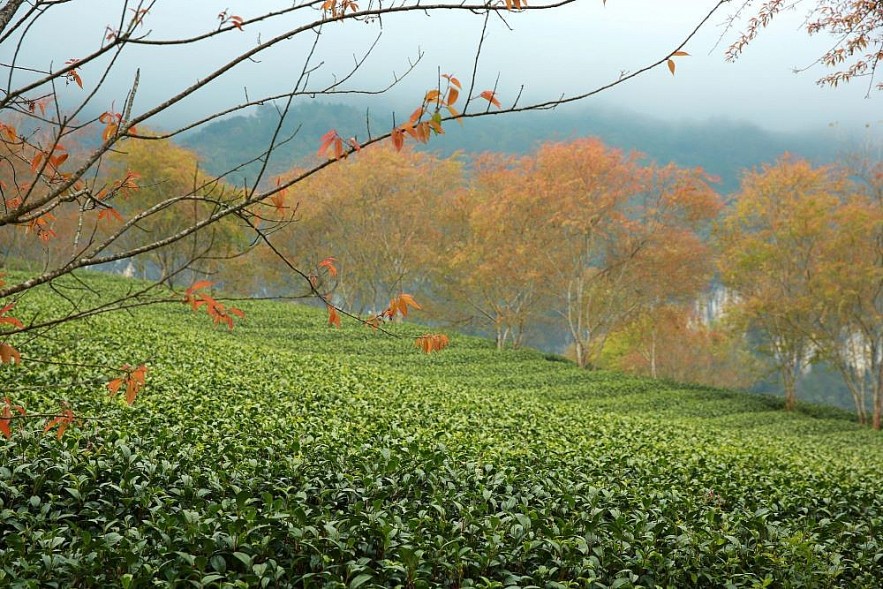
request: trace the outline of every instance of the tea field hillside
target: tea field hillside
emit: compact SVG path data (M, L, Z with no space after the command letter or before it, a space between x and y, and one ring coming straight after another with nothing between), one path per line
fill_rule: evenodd
M13 340L24 356L22 366L0 366L2 392L34 413L55 410L61 397L89 419L58 438L42 433L42 423L27 422L8 440L0 439L0 587L622 587L879 587L883 577L883 442L879 435L855 426L846 414L821 408L786 414L776 399L581 370L557 358L530 351L498 353L491 342L456 335L444 352L424 356L412 346L420 327L392 324L393 338L352 323L339 330L327 326L324 312L289 303L241 303L246 316L231 332L183 305L144 308L67 325L42 337ZM99 367L148 362L147 386L132 407L106 397L107 370ZM45 288L19 301L15 313L24 320L43 315L63 299ZM104 276L82 275L97 293L127 288L124 282Z

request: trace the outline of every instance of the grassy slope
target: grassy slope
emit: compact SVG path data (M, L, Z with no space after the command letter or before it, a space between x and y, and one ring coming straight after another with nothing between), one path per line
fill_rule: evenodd
M118 365L150 359L149 388L131 409L102 398L103 370L49 365L43 369L2 367L0 378L31 411L50 408L63 396L83 413L99 417L61 439L23 432L0 444L0 585L42 586L53 579L61 586L150 586L154 582L193 586L440 586L723 586L875 586L883 573L883 440L833 411L788 415L767 398L581 371L532 351L498 354L489 342L458 336L444 353L424 357L410 346L416 326L392 326L403 338L385 337L353 324L339 331L325 327L323 314L293 305L247 303L247 319L230 334L183 307L153 308L69 326L40 341L18 342L25 356ZM21 318L55 301L37 295L18 303ZM92 278L101 289L122 287L108 278Z

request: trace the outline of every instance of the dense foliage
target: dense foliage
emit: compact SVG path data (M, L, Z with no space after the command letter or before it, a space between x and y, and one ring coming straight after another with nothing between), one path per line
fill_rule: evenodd
M60 395L91 420L69 430L59 441L28 421L0 446L0 585L13 587L280 586L525 587L876 586L883 573L883 441L832 410L785 414L778 401L731 392L651 382L600 371L591 373L528 350L499 355L490 341L457 337L442 354L422 355L413 348L411 327L391 325L403 338L386 337L354 324L329 330L324 314L298 305L239 302L248 317L233 329L213 328L186 307L151 307L62 326L50 336L20 343L24 364L0 366L6 394L35 412L54 409ZM146 387L133 407L106 398L100 366L143 360L151 366ZM59 298L33 289L18 305L19 316L49 312ZM105 277L87 277L95 292L126 288L122 282ZM35 371L39 357L55 362Z

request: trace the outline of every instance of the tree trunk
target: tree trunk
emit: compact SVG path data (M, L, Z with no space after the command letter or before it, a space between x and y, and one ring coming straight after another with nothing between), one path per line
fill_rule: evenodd
M650 359L651 377L656 380L657 376L656 339L655 329L651 336L650 351Z
M876 376L872 372L871 379L871 386L874 388L872 393L874 409L873 410L873 421L872 426L874 430L881 430L881 413L883 413L883 362L878 362L876 369ZM875 362L879 358L877 350L873 350Z
M583 344L580 340L575 340L575 352L577 363L580 368L585 368L587 363L586 352L585 348Z
M797 371L796 366L792 363L782 366L782 373L785 396L785 411L792 411L796 408L797 402L796 386L797 378Z

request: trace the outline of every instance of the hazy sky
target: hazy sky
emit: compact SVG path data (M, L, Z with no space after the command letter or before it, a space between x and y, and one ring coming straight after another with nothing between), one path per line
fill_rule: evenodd
M723 52L738 32L722 33L732 7L717 14L686 47L691 56L679 59L675 77L664 66L582 103L586 106L614 106L669 120L723 117L749 121L776 130L793 130L838 124L842 127L883 126L883 93L874 90L867 99L867 83L859 82L837 89L819 88L815 82L826 70L812 63L832 43L829 37L810 38L800 29L805 15L800 9L781 15L735 64L724 61ZM524 85L524 101L554 98L561 94L587 91L619 78L620 72L637 70L674 49L716 2L708 0L607 0L583 0L562 9L508 15L506 21L492 16L478 69L476 91L492 87L498 78L499 97L507 105ZM455 74L468 82L483 20L482 16L455 12L385 17L379 46L347 88L376 89L407 69L420 50L424 57L405 81L374 104L418 106L424 90L435 86L438 72ZM136 49L120 62L111 78L118 90L99 96L96 109L120 103L136 67L141 67L141 85L137 105L145 109L200 77L228 57L299 23L297 15L267 26L251 25L202 46ZM117 20L122 2L109 0L77 0L54 8L34 27L19 57L19 64L43 67L85 54L99 43L107 25ZM312 35L308 34L280 45L254 62L241 65L160 122L168 125L194 113L242 101L246 86L250 97L288 90L302 69ZM225 9L247 18L258 14L261 8L292 5L290 1L198 0L159 0L145 22L153 40L216 28L218 12ZM381 29L380 23L330 23L322 32L312 65L321 67L313 74L311 87L317 89L347 70L355 56L361 56ZM81 72L88 89L101 73L94 66ZM0 49L0 61L8 63L12 53L8 44ZM808 71L795 74L792 69L808 67Z

